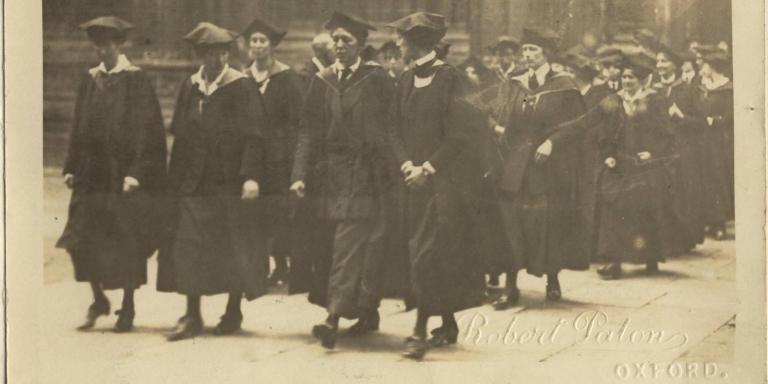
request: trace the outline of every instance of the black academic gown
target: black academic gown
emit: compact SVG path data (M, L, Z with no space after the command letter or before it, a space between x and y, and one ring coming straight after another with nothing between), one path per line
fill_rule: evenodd
M704 132L707 151L705 166L705 186L709 208L707 212L706 224L713 226L722 226L726 221L734 218L735 195L734 190L734 122L733 99L733 85L730 81L719 87L711 90L701 86L701 108L705 117Z
M171 128L174 138L169 168L170 194L174 201L167 243L159 254L158 290L189 295L209 295L242 291L247 299L252 300L266 293L268 266L263 216L264 208L262 201L245 201L241 199L242 184L247 180L253 180L264 186L264 137L261 130L263 122L255 112L247 76L228 68L217 90L206 97L189 77L181 85Z
M159 103L150 80L142 70L132 66L118 73L109 75L93 70L82 81L77 94L74 125L70 138L68 153L63 173L75 175L67 225L56 247L66 249L71 256L77 281L100 283L104 289L132 289L146 283L146 261L159 246L161 197L166 183L165 159L166 155L165 133ZM126 176L134 177L141 184L135 192L123 193L123 183Z
M267 79L262 84L256 81L249 67L245 72L249 79L251 99L261 121L264 144L264 169L263 182L260 188L260 199L265 207L265 221L268 235L272 240L271 254L275 256L289 256L294 245L292 233L291 219L293 208L289 197L290 179L296 147L298 128L303 99L302 80L297 73L281 62L275 62L269 72Z
M409 70L401 77L393 106L395 121L391 135L397 165L412 161L416 166L428 161L436 170L424 186L404 189L402 205L405 229L410 236L409 247L411 292L414 304L422 312L429 315L448 314L479 305L484 296L483 238L477 225L483 176L480 150L477 146L476 133L485 128L485 122L463 98L467 88L466 78L457 69L436 61L432 79L421 88L414 84L414 70Z
M376 309L381 295L382 273L385 253L386 210L389 206L387 192L393 183L390 149L387 145L388 106L392 95L391 81L381 67L362 64L348 79L339 80L335 71L329 68L319 73L312 81L306 98L292 179L307 182L307 197L316 216L332 225L334 229L333 250L328 271L324 270L329 261L316 260L314 264L315 284L310 291L310 301L327 308L329 312L347 318L356 318L365 310Z
M512 79L501 95L501 99L493 119L506 129L502 145L506 147L503 167L497 176L499 188L503 194L500 205L504 216L505 230L511 249L511 257L506 262L507 268L517 270L526 269L528 273L537 276L558 272L563 269L584 270L589 268L589 257L583 250L584 238L583 223L578 207L579 161L582 137L580 128L559 129L560 124L577 118L585 112L582 96L571 79L563 75L557 75L550 71L546 76L546 80L535 92L527 88L527 74ZM534 155L538 147L549 139L553 144L553 154L542 164L534 163Z

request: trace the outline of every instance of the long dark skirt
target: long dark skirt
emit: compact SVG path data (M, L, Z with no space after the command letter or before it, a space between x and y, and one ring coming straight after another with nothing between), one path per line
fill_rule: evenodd
M605 172L603 182L602 214L599 241L599 251L606 256L608 260L613 262L644 263L655 261L663 261L671 252L673 229L669 208L669 196L665 194L663 186L667 175L660 169L635 173L630 176L622 176L615 173Z
M157 232L153 230L152 221L154 217L152 204L154 201L151 196L139 191L128 194L121 194L85 191L77 188L73 191L69 208L69 217L64 231L56 247L66 249L70 255L73 263L76 281L99 283L105 289L135 289L147 282L146 262L157 248Z
M730 143L722 127L717 124L713 126L704 126L704 138L706 155L704 159L704 176L702 192L705 197L708 208L705 212L705 221L708 225L715 226L723 225L727 220L733 216L734 197L732 193L733 187L733 155L732 142Z
M189 295L209 295L236 292L242 292L249 301L261 296L267 292L268 263L262 213L264 209L262 202L244 202L237 196L208 195L210 196L184 197L178 200L178 217L173 238L168 248L161 252L158 275L158 289Z
M484 257L477 251L482 240L478 230L472 226L471 209L456 188L439 188L439 194L431 183L419 189L411 190L407 193L405 207L408 227L408 231L411 235L409 242L410 275L413 300L418 309L428 315L441 315L460 311L480 305L484 298L485 287L484 270Z
M294 294L309 292L308 301L324 308L327 303L327 290L333 250L335 227L336 222L317 216L316 199L309 195L305 198L300 200L293 200L294 213L292 217L292 233L293 245L291 249L291 261L289 293Z

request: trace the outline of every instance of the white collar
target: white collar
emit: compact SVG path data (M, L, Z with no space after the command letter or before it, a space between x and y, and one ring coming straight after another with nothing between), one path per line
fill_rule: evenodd
M325 69L325 65L316 57L312 57L311 62L316 66L319 71L321 71Z
M204 66L201 66L198 72L191 76L191 80L198 88L204 95L209 96L213 94L218 88L222 80L229 69L229 65L225 63L225 65L220 73L217 77L211 84L207 86L204 77L203 79L204 70Z
M580 93L583 95L581 96L585 95L592 89L593 85L591 84L586 84L585 86L580 89Z
M340 74L346 67L346 66L339 61L338 59L333 65L335 71ZM355 63L347 68L352 71L353 74L357 69L358 69L362 62L361 58L359 57L358 57Z
M125 54L120 54L117 59L116 65L111 69L107 70L104 62L101 62L98 66L91 69L89 73L94 76L99 73L110 74L116 74L121 72L131 67L132 65L128 59Z
M722 76L716 79L708 78L703 78L702 83L707 90L714 90L723 86L729 82L730 80L727 76Z
M437 54L433 49L431 52L424 56L414 61L415 66L421 66L431 61L436 58Z
M676 74L674 73L672 73L669 77L665 78L664 76L660 76L661 83L665 85L669 85L673 84L676 80Z
M511 63L509 67L503 74L508 77L509 76L515 71L516 67L515 63Z
M551 68L550 63L546 62L535 70L531 69L528 71L527 76L530 79L531 74L534 74L540 86L544 85L546 78L547 74L550 72Z

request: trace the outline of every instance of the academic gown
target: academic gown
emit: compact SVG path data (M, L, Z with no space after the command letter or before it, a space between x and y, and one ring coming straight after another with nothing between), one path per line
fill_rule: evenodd
M520 270L525 268L528 273L537 276L558 272L563 269L584 270L589 269L589 257L584 250L584 224L579 211L579 153L583 136L579 128L558 129L560 124L576 119L585 112L582 96L571 79L563 75L557 75L550 71L546 76L545 82L534 92L527 88L527 75L513 78L501 97L493 116L499 125L506 127L503 144L506 148L503 168L499 170L498 185L502 193L500 205L504 217L505 231L511 250L511 257L505 261L508 269ZM537 148L548 139L553 143L553 154L544 162L538 165L533 161Z
M422 312L429 315L447 314L480 305L484 297L484 285L483 240L478 221L483 174L480 159L481 152L474 139L475 133L485 128L485 121L463 98L466 93L466 79L458 70L437 60L432 77L418 80L419 84L415 84L413 69L406 71L398 83L397 96L392 105L395 122L390 136L398 166L410 160L417 166L429 161L436 171L423 186L403 190L401 205L405 230L409 234L410 284L413 303Z
M393 177L386 131L388 123L387 109L392 96L391 81L381 67L362 64L347 80L339 80L335 71L328 67L312 79L305 103L292 179L306 181L308 201L316 216L330 224L333 229L333 243L331 260L310 260L313 264L314 283L310 290L310 302L326 307L330 313L347 318L358 318L363 311L377 308L380 300L385 258L386 209L390 206L387 193L391 188Z
M674 136L677 159L673 164L674 180L671 191L675 215L679 218L680 228L677 241L680 251L687 251L704 241L705 213L708 207L701 191L705 184L702 165L705 160L706 153L704 146L703 128L706 122L697 103L700 96L698 87L692 86L678 79L670 84L656 83L653 87L665 101L662 112L665 116L669 116L668 111L674 104L683 114L682 118L677 115L670 117L670 127Z
M256 81L250 67L244 72L248 76L254 108L261 117L261 122L264 145L264 181L260 187L260 200L265 207L265 221L268 237L272 239L271 253L275 256L289 256L293 245L291 218L292 208L289 196L290 180L296 146L300 116L303 101L302 80L297 73L281 62L276 61L270 70L267 79L261 84Z
M160 230L158 213L166 180L166 153L165 134L158 100L151 83L145 72L132 66L122 71L109 75L93 70L82 80L77 94L74 123L63 173L75 175L67 223L56 247L67 249L73 262L76 280L99 283L106 289L134 289L146 283L146 260L157 250ZM127 175L139 181L138 190L123 194L123 182Z
M600 124L599 144L602 161L610 157L615 159L617 167L610 169L604 166L600 189L602 213L598 247L599 252L614 262L646 263L652 261L663 261L673 251L674 237L669 191L672 181L669 169L674 157L674 139L663 114L663 100L654 90L643 90L645 96L632 103L636 109L634 115L628 114L622 99L618 94L602 101L597 111ZM639 152L651 152L651 160L644 162L637 157Z
M248 79L240 72L228 68L217 89L207 97L189 77L181 85L171 128L174 138L169 168L170 194L174 200L170 217L168 239L159 256L158 290L189 295L207 295L236 292L242 292L249 301L266 293L268 266L263 216L264 209L262 201L245 201L240 198L245 180L253 180L264 186L264 137L261 130L263 123L253 106Z
M701 107L705 117L704 130L705 141L708 155L705 161L705 185L708 207L706 221L708 225L718 226L734 218L735 209L734 176L734 122L733 99L733 85L730 81L715 89L710 90L703 86L701 88Z

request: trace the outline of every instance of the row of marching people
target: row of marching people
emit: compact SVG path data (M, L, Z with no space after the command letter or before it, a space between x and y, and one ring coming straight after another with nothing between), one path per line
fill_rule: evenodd
M378 308L389 269L406 282L410 307L418 310L413 335L406 340L405 357L421 358L429 346L456 342L458 330L454 312L482 304L485 288L482 266L474 256L479 234L470 224L476 217L482 172L470 143L473 129L483 131L482 116L461 99L467 90L464 74L437 58L433 48L447 32L444 16L424 13L413 14L389 25L399 33L403 56L416 63L396 84L382 67L361 61L360 54L372 25L354 16L336 12L326 24L334 51L332 64L316 56L308 67L309 81L274 58L272 51L286 33L258 18L243 33L253 63L241 71L229 65L230 50L238 34L210 23L201 23L186 36L202 65L180 85L170 130L173 140L168 166L165 132L158 102L149 77L120 51L133 25L116 17L100 17L81 25L93 43L101 64L89 70L81 83L75 108L76 115L63 174L72 192L68 222L57 246L67 250L74 264L76 281L90 282L94 298L81 329L89 329L111 309L103 290L123 289L123 300L114 331L130 332L135 318L134 291L147 282L147 259L159 249L157 289L186 296L187 308L168 340L175 341L194 337L202 332L201 296L222 294L230 296L223 314L213 331L217 336L238 331L243 320L241 299L253 300L268 292L269 253L280 255L280 247L295 240L302 245L293 253L294 274L305 277L292 284L291 292L310 291L310 301L325 307L329 316L311 330L327 349L335 347L340 318L359 319L350 332L357 335L378 330ZM444 321L427 340L427 321L437 315ZM394 248L405 258L394 263L386 256ZM329 46L327 38L315 41L319 54ZM387 240L394 233L403 234L407 241Z
M698 224L720 225L721 216L701 218L698 205L683 196L671 200L669 189L698 196L696 188L709 189L711 172L700 165L697 155L726 170L706 145L687 145L686 134L726 131L733 114L727 115L722 55L704 55L701 69L703 92L673 87L655 90L649 84L655 63L641 54L624 55L603 67L610 76L603 85L594 86L590 60L565 61L558 53L558 35L549 30L525 28L521 41L503 46L516 67L500 73L498 86L482 89L471 72L458 70L438 57L438 45L447 31L444 16L420 12L387 25L398 33L397 54L411 66L395 79L393 69L360 58L370 31L377 29L361 18L336 12L325 25L329 34L313 41L315 56L301 75L276 59L273 52L286 32L258 18L242 32L252 62L240 71L229 65L231 47L239 34L209 23L201 23L185 37L201 62L199 70L182 81L170 129L173 143L167 168L165 134L159 104L148 76L119 50L132 25L115 17L102 17L83 24L102 63L88 72L79 88L75 121L64 171L65 182L73 189L67 225L58 245L71 254L77 281L90 282L94 298L81 329L93 328L98 318L111 312L103 289L122 289L124 293L115 331L131 331L135 314L134 290L147 282L147 259L159 249L157 289L186 296L187 308L168 340L188 339L202 333L201 296L227 293L229 299L214 334L235 333L242 325L241 299L254 300L269 291L269 255L274 255L279 279L288 279L286 256L291 254L290 293L309 292L309 301L327 308L327 317L311 329L325 348L335 348L341 318L358 319L348 333L359 335L379 330L379 303L385 294L405 295L408 308L416 308L414 331L406 340L404 356L419 359L432 347L455 343L459 332L454 313L483 304L487 271L506 272L507 293L493 304L499 310L515 304L521 295L516 285L518 271L546 278L546 300L558 300L563 296L558 274L564 269L585 270L599 254L613 263L601 270L601 275L618 277L621 261L642 261L651 267L671 249L687 250L699 241ZM707 181L679 183L688 168L696 168ZM714 190L705 198L727 207L727 197ZM429 317L442 318L442 325L427 333ZM687 243L678 230L692 229Z

